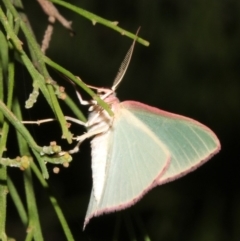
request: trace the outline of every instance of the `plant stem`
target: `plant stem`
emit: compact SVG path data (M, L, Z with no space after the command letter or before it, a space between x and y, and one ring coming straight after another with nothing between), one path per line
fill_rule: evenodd
M54 92L53 86L51 85L52 79L49 74L45 65L43 58L44 54L42 53L40 48L33 35L14 7L9 0L3 0L4 4L5 4L6 8L10 10L14 17L20 21L20 26L23 32L24 33L29 44L29 48L33 51L30 52L35 55L36 63L38 69L41 74L41 76L38 72L34 67L35 76L32 76L33 80L38 82L38 84L42 91L44 95L55 114L60 123L63 135L67 140L70 144L72 141L72 136L67 127L67 124L61 109L58 101ZM18 39L13 30L8 23L6 18L3 12L0 7L0 18L3 25L7 33L8 33L12 40L16 49L19 51L21 57L27 68L26 62L28 62L28 65L32 65L31 62L29 63L27 55L23 52L21 41ZM40 78L36 78L35 75L40 75ZM46 87L46 83L50 83L47 85Z
M96 100L99 105L108 112L110 116L113 116L113 113L111 109L107 103L105 102L93 91L79 78L75 76L69 71L65 69L61 66L56 63L49 58L45 56L44 55L44 59L47 64L57 70L62 73L70 79L76 84L79 86L95 100Z
M28 233L27 238L32 235L36 241L43 241L43 239L40 222L39 219L38 210L35 198L31 169L27 168L24 172L23 174L24 178L24 184L25 188L27 205L28 215ZM20 154L22 155L26 155L30 156L30 152L28 147L28 143L26 141L23 137L18 131L17 133L17 137L19 148ZM14 102L13 109L18 119L22 119L21 111L20 108L19 103L15 98ZM46 167L42 160L39 163L44 165L46 170ZM18 206L18 210L22 206L18 204L15 205ZM24 224L26 220L26 219L25 215L24 218ZM30 165L32 165L33 161L32 160Z
M17 132L16 134L17 134L18 143L20 152L22 155L26 155L30 156L30 152L28 148L28 146L29 145L30 147L29 140L25 137L26 138L22 138L25 136L21 135L20 136L21 132ZM14 102L13 106L13 110L18 120L22 120L21 109L20 110L20 105L17 99L15 99ZM49 176L46 166L42 158L37 158L38 161L41 168L43 177L47 179ZM37 150L33 148L32 149L33 153L36 153L40 156L38 153L39 153L43 150L42 149L40 146L41 150ZM24 125L23 127L25 128ZM31 135L30 137L32 138ZM28 145L26 144L28 143ZM28 131L27 132L28 134Z
M21 134L33 149L40 153L42 150L42 148L36 144L32 137L28 131L25 127L21 122L21 121L17 119L17 118L7 107L0 99L0 110L4 115L11 123L20 134L21 132Z
M79 109L73 100L67 95L66 94L65 102L71 109L78 119L84 122L88 121L87 120L83 114Z
M0 166L0 218L0 239L4 240L6 237L5 229L6 217L6 208L7 202L6 197L8 192L7 183L7 168L3 166ZM7 79L2 78L1 85L4 89L4 84L7 83L6 86L7 91L8 89L7 98L7 107L11 110L13 94L14 80L14 63L9 61L8 66L7 73L3 74L8 78L8 81L3 81ZM9 123L5 120L4 119L1 138L0 143L0 158L2 158L3 154L3 153L6 149L6 146L9 128ZM2 125L2 121L1 119L1 123Z
M149 46L150 43L147 41L141 38L136 36L136 35L129 32L120 27L118 27L116 22L110 21L96 15L81 8L75 6L67 2L60 0L49 0L52 2L58 4L67 8L83 16L91 21L92 21L93 25L94 25L97 23L99 23L108 27L124 35L133 39L136 39L136 41L146 46Z
M7 180L7 184L9 191L11 197L14 203L19 214L21 220L23 224L24 224L26 228L28 223L28 218L27 213L25 209L21 199L12 181L10 177L8 175Z
M74 241L73 235L72 234L70 230L66 220L60 207L57 200L52 193L48 184L45 179L42 178L42 176L35 163L32 163L31 167L36 176L42 185L48 193L51 204L52 204L55 211L61 224L65 235L68 241Z
M36 204L35 195L33 187L33 184L31 170L30 168L29 168L24 171L24 180L25 188L27 203L29 219L28 228L29 232L33 232L33 234L34 240L38 241L42 241L44 240L42 234L41 227L38 214L38 209Z
M0 240L7 240L5 231L6 215L6 207L7 203L6 198L8 192L6 180L7 178L7 171L6 167L2 166L0 166L0 214L1 212L0 219Z

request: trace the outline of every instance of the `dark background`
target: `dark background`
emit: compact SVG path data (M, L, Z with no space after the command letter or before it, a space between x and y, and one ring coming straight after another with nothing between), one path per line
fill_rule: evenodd
M129 69L117 92L120 100L134 100L166 110L196 119L210 127L219 137L222 147L221 152L196 171L174 182L156 188L148 193L139 203L123 212L106 215L91 220L85 232L81 231L91 189L91 163L89 141L81 145L81 152L76 155L69 168L62 168L58 176L52 173L53 166L49 166L50 177L49 182L59 200L76 240L112 240L113 232L117 217L121 218L120 240L130 240L127 233L130 225L126 225L124 221L131 219L138 239L143 240L142 231L146 230L152 240L171 241L204 241L239 240L240 234L239 150L240 92L240 2L236 0L197 0L179 1L167 0L151 1L147 0L129 1L83 0L69 2L112 21L119 21L119 26L134 33L141 26L139 35L150 42L150 47L145 47L137 43ZM59 11L68 19L74 22L72 26L76 32L76 37L70 37L69 32L57 23L50 48L46 54L55 61L80 77L85 83L102 87L110 87L122 60L131 44L132 40L99 24L94 25L88 20L59 6ZM36 181L37 199L45 240L66 240L48 199ZM47 24L47 17L39 7L37 2L24 0L25 10L31 22L37 38L40 43ZM62 136L56 123L51 123L37 127L31 127L38 144L43 145ZM14 207L9 199L8 233L21 241L24 236L25 231L19 220ZM53 116L41 96L39 102L25 114L25 118L40 119ZM27 72L23 67L19 67L19 77L21 81L23 101L27 99L31 89ZM54 78L60 84L66 86L66 90L77 101L73 88L62 77L52 72ZM10 174L21 184L21 177L17 169ZM76 135L82 133L82 127L73 127L73 131ZM140 229L136 224L140 219L144 227Z

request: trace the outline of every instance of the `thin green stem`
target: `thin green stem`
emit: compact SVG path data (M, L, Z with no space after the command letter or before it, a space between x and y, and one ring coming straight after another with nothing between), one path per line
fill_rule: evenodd
M43 178L47 179L49 178L49 174L46 166L41 157L37 152L33 150L33 153L36 158L37 159L39 164L42 171L42 174Z
M0 9L0 19L6 31L8 36L7 35L8 39L11 39L14 46L16 50L20 53L22 53L23 52L22 43L18 38L12 29L11 24L9 23L7 18L3 12L1 6Z
M0 47L0 53L1 51L0 58L0 100L4 100L4 74L5 76L7 72L8 60L8 58L6 63L4 63L2 52ZM2 127L4 119L4 116L2 112L0 112L0 121L1 127ZM0 32L0 44L2 43L1 38L1 33L3 32ZM0 130L1 132L1 128Z
M42 150L42 148L36 144L32 137L28 131L18 118L10 111L4 103L0 100L0 110L9 121L15 128L24 138L28 143L30 147L40 153Z
M6 171L6 167L0 165L0 214L1 212L0 219L0 240L6 240L7 238L5 232L6 212L6 196L7 192L6 185L6 178L7 174ZM0 51L1 52L0 57L0 99L4 100L4 76L6 76L7 72L8 63L8 59L4 59L4 55L1 49ZM7 128L3 126L4 120L4 116L0 111L0 124L1 130L0 128L1 133L0 140L0 155L1 157L5 149L5 145L6 141L3 140L6 139L6 135L2 136L7 131L3 130ZM3 45L4 46L4 42L5 40L2 35L2 32L0 32L0 41ZM3 61L5 60L6 62Z
M57 118L58 119L64 136L70 144L72 141L72 136L67 127L66 119L65 119L56 96L52 84L51 86L52 80L48 72L43 59L43 54L41 50L32 33L27 26L24 21L22 21L20 16L9 0L3 0L6 7L10 10L14 17L20 21L20 26L22 30L25 35L32 53L35 55L36 63L37 67L42 75L40 79L36 78L36 79L32 76L33 80L38 82L40 88L44 88L44 92L43 93L48 101ZM0 17L2 17L2 22L8 34L9 31L12 40L14 41L14 46L20 48L18 39L14 32L14 30L10 28L9 24L5 20L4 12L0 11ZM22 48L18 50L20 51L21 57L24 52ZM45 87L46 88L45 83L49 83L51 85L47 85L47 95ZM22 59L24 63L26 60L25 61Z
M39 159L39 163L44 165L41 169L46 171L42 175L34 162L31 162L31 167L40 182L44 188L45 188L49 195L50 200L56 212L63 229L66 236L69 241L74 241L73 237L69 228L62 212L55 197L52 194L47 183L43 177L48 178L48 173L46 167L46 166L43 161L41 156L34 149L33 152L37 159ZM18 141L20 146L20 150L21 154L25 154L29 153L29 151L27 147L27 143L23 140L21 136L18 134ZM19 103L16 100L14 103L14 111L18 118L21 119L21 115ZM32 190L29 182L27 176L25 178L25 185L29 193L30 197L33 190ZM31 233L32 231L35 236L35 230L34 232L32 225L30 225L29 230ZM34 204L29 203L30 207L29 205L30 210L34 210ZM34 217L33 217L36 222L38 217L38 216ZM28 173L27 175L32 175ZM27 241L28 239L30 237L27 237ZM30 217L30 212L29 215Z
M29 143L29 140L23 135L19 135L22 133L18 131L17 134L18 143L20 152L23 155L29 155L30 157L30 152L28 148L28 146L29 144L32 148L32 151L36 153L39 153L43 150L42 149L40 146L41 149L37 149L33 148ZM19 102L16 98L14 99L13 110L18 120L22 120L21 110ZM45 164L43 160L44 159L39 158L38 161L42 171L42 176L43 174L44 178L49 178L48 172ZM28 131L26 132L30 135ZM41 156L39 154L37 155ZM23 127L25 128L24 125ZM31 135L30 137L32 138ZM28 145L27 144L28 142ZM36 146L36 143L35 144Z
M96 15L92 13L81 8L75 6L67 2L59 0L51 0L51 2L58 4L67 8L77 13L90 20L94 25L97 23L99 23L108 27L120 33L121 34L131 38L146 46L149 46L149 42L139 37L138 37L134 34L125 30L122 28L118 27L116 22L110 21Z
M38 209L36 204L35 195L33 187L33 182L32 178L31 169L26 169L24 172L24 184L25 188L26 196L28 211L29 218L28 229L29 230L33 232L33 236L36 241L42 241L44 240L42 234L41 227L38 214Z
M12 181L10 177L8 175L7 180L7 184L10 195L14 203L19 214L21 220L23 224L27 227L28 222L28 218L27 213L25 209L21 199Z
M0 219L0 240L7 240L6 237L5 229L6 217L6 208L7 202L6 197L8 192L6 180L7 178L7 171L6 167L2 166L0 166L0 214L1 212ZM3 140L5 139L1 138L1 142L3 142ZM2 151L1 149L0 151Z
M32 176L31 170L32 169L28 168L24 171L23 175L24 177L24 184L25 188L27 205L28 213L28 233L27 238L32 235L36 241L43 241L43 237L40 224L37 205L36 203L34 190ZM27 142L19 132L17 132L17 137L19 148L20 154L23 155L30 155L30 153ZM13 110L18 118L19 119L21 120L22 118L19 102L15 99L13 103ZM39 161L40 165L41 163L45 165L43 161ZM45 168L42 168L43 172L46 168L46 165ZM33 161L30 162L33 163ZM26 221L25 218L24 221Z
M68 128L68 126L64 115L62 111L58 101L54 92L53 86L49 85L47 87L50 93L51 100L53 104L54 108L54 111L57 118L60 124L62 131L63 135L62 136L67 139L68 143L72 143L72 135Z
M1 74L5 75L7 72L8 64L9 60L8 53L8 43L5 36L1 30L0 33L0 47L1 45L0 52L0 62L1 62L0 64L3 71ZM3 88L1 88L0 91L3 92ZM0 94L1 97L3 95L1 94Z
M48 192L50 201L53 206L54 209L62 226L63 230L68 241L74 241L73 235L72 234L70 230L66 220L60 207L58 203L56 198L53 195L47 182L43 179L41 174L36 165L34 164L36 163L32 163L31 167L36 176L42 185L46 190Z
M37 67L47 83L51 83L52 79L49 74L47 69L43 58L44 56L33 34L25 23L24 21L20 21L20 26L23 32L24 33L29 44L29 48L31 48L37 60ZM65 137L69 143L72 143L72 136L67 127L66 119L65 119L57 98L55 94L54 89L52 85L47 85L47 88L50 95L52 106L53 104L53 109L56 116L59 121L63 133L63 137ZM15 14L13 15L17 16L17 11L13 8L11 8L11 11Z
M1 215L0 226L0 237L3 237L2 238L6 236L5 232L6 212L6 195L8 191L7 186L7 171L6 167L2 166L1 165L0 172L1 183L0 186L0 211ZM12 103L13 92L14 82L14 66L13 62L9 62L8 65L8 70L5 76L8 76L8 82L6 78L6 80L8 93L7 94L7 107L11 109ZM0 145L0 158L2 158L3 153L6 149L7 138L8 136L9 126L8 122L4 121L3 125L2 134ZM2 81L2 86L4 86L4 84Z
M14 62L9 62L8 68L8 72L7 89L8 93L7 94L7 106L10 110L12 108L13 96L14 85L14 81L15 69Z
M5 230L6 216L6 207L7 203L6 196L8 192L7 183L7 168L3 166L0 166L0 214L1 212L0 219L0 237L3 241L4 240L6 236ZM6 84L6 89L8 90L7 97L7 108L11 109L12 103L13 94L14 82L14 65L13 61L8 63L8 68L7 72L5 76L8 77L5 82ZM3 153L6 149L6 146L9 129L9 123L6 121L3 122L2 134L0 142L0 158L2 158L3 154ZM4 86L4 80L3 78L2 86L3 88Z
M45 78L46 81L50 79L51 79L49 75L44 62L42 58L43 55L37 42L33 34L29 29L25 22L23 21L22 21L21 17L18 13L17 11L9 0L3 0L4 3L7 9L11 12L15 19L20 21L20 27L25 35L28 42L30 48L36 56L37 58L37 62L35 63L40 72ZM12 38L16 38L14 31L12 31L14 29L7 29L11 31L9 31L7 32L10 36ZM17 39L15 39L14 43L15 47L21 45L21 51L22 49L22 44L20 40L17 41ZM15 45L15 43L19 43L18 45Z
M33 187L32 176L31 171L32 170L28 169L24 172L24 180L26 192L28 209L29 215L29 225L28 230L29 232L25 240L31 240L32 235L33 236L35 240L43 240L37 209ZM38 179L39 179L41 183L46 183L46 182L43 177L47 178L48 178L48 173L45 165L40 155L34 150L33 151L33 152L39 161L40 165L42 164L41 168L43 171L43 176L42 175L33 161L32 160L31 165L32 169L38 172ZM18 140L20 146L20 150L21 154L24 154L29 153L28 147L26 142L22 138L19 134L17 134ZM19 119L23 119L22 118L20 110L19 102L15 101L14 108L15 113ZM54 203L58 202L56 201L56 199ZM59 218L60 222L62 221Z
M0 101L0 109L1 111L7 118L11 123L24 137L31 147L33 149L37 152L40 153L42 152L42 148L37 145L28 131L18 118L10 111L2 101ZM20 53L20 57L29 71L29 72L32 76L34 80L38 81L38 83L41 89L45 95L49 100L49 104L50 103L54 102L52 96L54 95L55 97L55 94L49 95L49 92L46 87L43 76L37 71L33 65L30 60L22 49L19 49ZM18 41L19 41L13 30L7 20L0 7L0 20L2 23L6 31L9 35L14 45L14 46L18 46ZM45 174L47 173L45 165L41 162L40 161L40 166L42 167L44 175L49 176ZM13 8L11 12L15 13L15 10L12 6L8 1L4 1L9 4L10 8ZM64 125L68 134L67 124ZM71 136L69 133L68 136L71 142ZM64 116L63 117L64 121L60 121L66 123Z
M32 230L28 230L27 235L25 239L25 241L32 241L33 239L33 234Z
M65 100L64 98L65 103L69 106L78 119L84 122L88 121L87 120L85 116L83 114L79 109L73 100L67 95L66 96Z
M30 74L34 81L38 82L37 83L44 95L51 107L51 103L49 94L47 89L45 83L43 76L38 72L22 48L21 42L16 35L14 31L11 27L11 26L7 20L7 19L2 10L0 6L0 20L8 35L11 41L15 47L18 52L19 52L19 56L22 61L28 70Z
M44 59L47 64L53 68L57 70L66 76L70 79L76 84L80 87L87 93L95 100L96 100L99 105L108 112L110 116L113 116L113 113L111 109L107 103L105 102L93 91L78 77L77 77L74 75L72 73L56 63L49 58L45 56L44 55Z

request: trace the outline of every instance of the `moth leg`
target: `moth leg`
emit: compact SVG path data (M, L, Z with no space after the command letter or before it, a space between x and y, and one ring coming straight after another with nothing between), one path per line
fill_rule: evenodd
M81 95L77 90L76 93L79 101L81 105L92 105L93 104L92 101L84 100L83 99Z
M35 124L39 125L43 123L52 122L50 121L54 121L57 120L53 118L50 118L41 120L33 121L21 121L21 123L26 124Z
M72 81L69 79L68 79L73 86L74 86L76 94L78 98L81 105L91 105L95 103L95 102L97 103L96 101L90 100L91 101L85 100L83 99L80 93L76 88L76 84ZM76 75L77 80L78 78L81 83L83 81L77 76Z
M75 153L79 151L79 147L81 143L85 140L94 136L102 133L106 131L106 127L102 127L100 128L99 128L95 130L89 131L80 136L79 136L75 138L78 142L76 146L71 150L68 152L71 154Z
M100 112L98 112L91 120L91 121L84 122L78 119L72 117L66 116L65 117L66 120L73 122L82 126L86 127L86 128L91 126L100 122L102 120L96 121L100 114Z
M73 117L65 116L64 116L66 120L70 121L83 126L86 127L88 127L88 122L84 122L80 120Z
M57 120L53 118L47 118L49 119L45 119L34 121L21 121L21 123L26 124L35 124L40 125L44 123L55 121ZM88 126L87 122L84 122L72 117L66 116L64 116L66 120L73 122L86 127Z

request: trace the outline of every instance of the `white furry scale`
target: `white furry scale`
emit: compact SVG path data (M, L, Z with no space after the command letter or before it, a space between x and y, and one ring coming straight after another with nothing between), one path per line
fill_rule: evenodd
M93 189L94 195L97 202L100 200L104 186L105 182L106 166L108 152L108 148L107 147L109 144L110 133L109 128L111 128L111 124L113 120L113 117L110 117L106 111L102 111L101 109L100 113L97 107L96 109L91 112L89 116L89 120L90 126L88 132L93 132L97 130L99 130L100 134L98 134L92 139L91 143L92 167Z
M109 142L110 132L107 131L94 137L92 141L91 142L91 146L92 152L91 150L92 158L92 169L93 187L94 195L96 199L97 203L100 200L104 186L105 182L106 162L107 162L108 148L105 148L108 146Z

